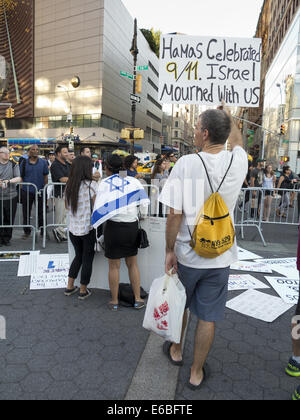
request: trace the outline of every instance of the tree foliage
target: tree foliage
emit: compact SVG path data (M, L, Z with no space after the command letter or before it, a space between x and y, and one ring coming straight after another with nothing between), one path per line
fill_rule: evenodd
M155 31L154 28L149 29L151 30L145 29L141 29L141 30L149 45L152 51L159 57L160 45L160 37L162 33L161 31Z

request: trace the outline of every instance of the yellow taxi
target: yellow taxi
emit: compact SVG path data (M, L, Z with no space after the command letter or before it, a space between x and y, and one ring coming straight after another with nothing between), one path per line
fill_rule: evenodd
M11 159L14 163L18 164L20 159L22 155L22 153L16 152L11 152L10 155L10 161Z
M154 166L156 161L154 160L147 162L146 164L142 165L139 164L137 168L137 172L143 174L147 174L151 175L152 171L152 169Z

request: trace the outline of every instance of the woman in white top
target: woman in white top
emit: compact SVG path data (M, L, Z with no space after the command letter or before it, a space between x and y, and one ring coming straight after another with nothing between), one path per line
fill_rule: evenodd
M273 171L272 165L268 165L265 170L263 181L263 188L265 191L264 211L263 216L263 220L268 222L270 217L272 202L274 194L274 190L273 190L276 186L276 177Z
M129 276L135 298L134 309L142 309L145 305L140 296L140 273L137 260L138 248L138 236L139 232L138 217L139 208L135 206L133 207L126 207L123 211L109 219L106 223L104 229L105 255L108 259L109 263L109 284L112 298L109 304L109 308L115 312L119 309L118 297L121 258L125 258ZM120 157L116 155L111 155L107 158L106 165L106 174L109 177L122 171L123 163Z
M97 191L97 184L93 179L92 168L93 170L93 162L88 156L79 156L73 161L68 181L65 192L66 205L69 215L69 235L75 251L75 257L70 267L68 285L65 291L65 296L70 296L78 291L77 287L73 286L81 268L81 281L79 299L83 300L90 296L91 292L87 287L90 282L94 256L95 236L95 231L91 224L91 218L95 199Z

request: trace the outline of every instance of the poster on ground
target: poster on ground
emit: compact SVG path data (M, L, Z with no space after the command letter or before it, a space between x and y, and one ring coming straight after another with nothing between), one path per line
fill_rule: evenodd
M239 247L238 248L238 256L239 260L243 261L250 260L256 260L261 258L263 258L258 255L253 253L252 252Z
M265 284L254 277L250 275L244 274L246 275L230 275L229 280L229 286L228 290L231 291L239 290L258 289L267 289L270 287Z
M272 296L255 290L248 290L237 297L227 302L226 307L247 316L255 318L262 321L270 323L276 320L280 316L293 307L293 305L285 303L281 298Z
M187 104L220 105L223 99L228 106L259 107L260 101L261 48L262 43L260 38L244 38L210 37L179 35L168 34L161 37L160 58L159 102L167 104Z
M262 263L258 261L254 262L250 261L239 261L231 265L231 270L244 271L249 272L268 273L272 274L272 269L266 264Z
M269 259L257 260L257 262L260 262L269 266L274 271L288 278L297 279L299 278L299 273L297 269L297 260L294 256L290 258L281 258Z
M30 290L57 289L66 288L68 280L69 266L69 254L58 254L56 255L40 255L38 259L35 272L31 275Z
M266 279L270 284L273 288L283 300L285 302L290 304L295 305L298 303L299 293L299 279L290 279L283 277L275 277L265 276Z

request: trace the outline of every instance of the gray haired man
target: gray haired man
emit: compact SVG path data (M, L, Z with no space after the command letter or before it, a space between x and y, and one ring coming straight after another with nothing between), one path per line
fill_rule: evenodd
M10 154L8 149L2 146L0 149L0 246L8 246L12 237L13 228L17 207L18 198L17 195L16 184L21 182L19 166L9 160ZM6 228L5 226L11 226Z

